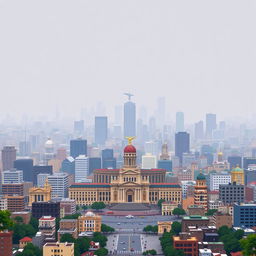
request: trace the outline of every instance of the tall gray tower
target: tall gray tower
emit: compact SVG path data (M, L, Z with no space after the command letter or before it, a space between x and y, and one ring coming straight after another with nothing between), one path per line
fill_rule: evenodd
M133 95L129 93L126 93L124 94L128 96L128 100L124 105L124 137L132 137L136 136L136 105L135 103L131 101L131 96L133 96Z

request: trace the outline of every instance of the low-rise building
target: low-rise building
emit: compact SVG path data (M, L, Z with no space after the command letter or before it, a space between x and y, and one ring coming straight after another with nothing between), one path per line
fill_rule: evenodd
M0 197L0 210L7 210L8 209L8 205L7 198L2 197L1 199Z
M171 230L171 228L172 222L168 221L159 221L158 224L158 234L162 234L166 232L170 232Z
M60 202L56 201L51 201L47 202L33 202L32 205L32 216L38 219L42 217L43 216L51 216L56 218L60 218Z
M60 202L60 209L62 217L69 215L72 215L76 213L76 204L75 200L74 200L67 198L63 198Z
M188 207L187 211L189 216L197 215L202 216L206 215L205 214L205 208L203 206L197 205L192 205Z
M41 232L45 237L45 242L50 242L55 241L56 223L56 218L51 216L44 216L39 219L39 232Z
M178 235L180 236L174 236L173 239L173 247L178 250L183 250L185 256L198 256L198 241L196 237L190 237L192 236L188 233L183 233L183 232Z
M32 243L32 238L28 237L25 237L19 240L19 249L23 249L28 243Z
M7 209L11 212L15 212L24 211L25 209L25 198L26 197L17 195L13 195L11 196L4 196L7 200Z
M79 216L78 221L78 233L87 232L101 232L101 225L102 217L93 213L93 212L88 211L85 215L81 216Z
M226 225L227 226L231 228L233 224L232 217L231 215L227 214L223 214L219 212L218 212L214 214L212 220L212 224L218 229L222 226Z
M58 243L46 243L43 247L43 256L58 256L65 255L70 256L74 256L74 243L62 243L56 242Z
M163 202L162 205L161 210L162 208L162 214L163 216L168 215L172 215L173 210L178 207L178 206L177 202Z
M12 254L12 245L13 247L12 239L13 233L8 231L1 231L0 234L0 256L11 256Z
M78 223L77 219L62 219L59 224L58 237L58 241L60 241L61 236L65 234L70 234L76 239L78 236L77 223Z
M193 215L191 216L184 216L182 220L182 232L189 232L189 228L190 226L194 226L195 228L205 226L209 226L209 218L205 216Z
M23 223L25 224L29 224L31 216L31 213L27 211L24 211L20 212L12 212L11 217L13 219L15 219L17 217L21 217L23 219Z

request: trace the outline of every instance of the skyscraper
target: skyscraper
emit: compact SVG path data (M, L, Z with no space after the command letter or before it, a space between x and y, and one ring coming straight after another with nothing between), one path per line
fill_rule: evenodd
M124 137L131 137L136 136L136 107L135 103L130 101L130 97L128 101L124 104Z
M70 142L70 154L74 159L80 155L87 155L87 140L80 138L72 140Z
M99 145L104 145L107 139L108 135L108 120L106 116L96 116L95 119L95 143Z
M116 159L114 158L114 154L113 149L106 149L102 150L102 168L104 169L108 168L112 168L115 169L116 167Z
M101 158L99 157L93 157L89 158L89 174L90 176L93 172L93 170L97 169L101 169Z
M202 140L204 137L204 125L202 120L196 123L195 124L195 139L198 140Z
M158 160L158 165L156 166L160 169L164 169L168 172L171 172L172 170L172 160L171 162L168 150L168 146L167 143L164 143L162 146L162 151L160 156L160 160Z
M18 169L23 171L23 177L24 181L25 181L33 182L33 159L25 158L23 159L18 159L14 161L14 168Z
M3 184L15 184L22 183L23 181L23 171L21 170L12 169L10 170L3 171L3 178L2 180Z
M54 173L53 175L49 175L48 177L48 181L51 186L51 197L54 198L64 198L68 197L68 174L66 173Z
M206 137L208 138L212 138L212 134L213 132L217 127L216 118L216 114L213 114L209 113L207 114L206 115Z
M75 160L75 181L76 183L87 182L88 171L89 169L88 157L84 155L79 155Z
M14 162L16 159L16 150L14 146L5 146L2 150L2 163L3 171L12 169L14 166Z
M74 121L74 133L79 136L82 136L84 133L84 120L80 120L78 121Z
M185 132L179 132L175 134L175 156L179 157L180 165L182 162L182 157L183 153L189 153L190 151L190 138L189 133Z
M182 112L177 112L176 115L176 132L183 132L184 130L184 113Z

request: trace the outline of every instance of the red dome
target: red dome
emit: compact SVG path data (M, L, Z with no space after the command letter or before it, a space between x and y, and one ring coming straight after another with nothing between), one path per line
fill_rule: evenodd
M132 145L127 145L124 149L124 153L136 153L136 148Z

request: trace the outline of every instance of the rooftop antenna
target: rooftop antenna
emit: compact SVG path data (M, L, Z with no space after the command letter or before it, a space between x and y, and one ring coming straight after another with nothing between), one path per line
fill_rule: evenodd
M128 100L130 101L132 96L135 96L133 94L129 93L124 93L124 95L128 96Z

